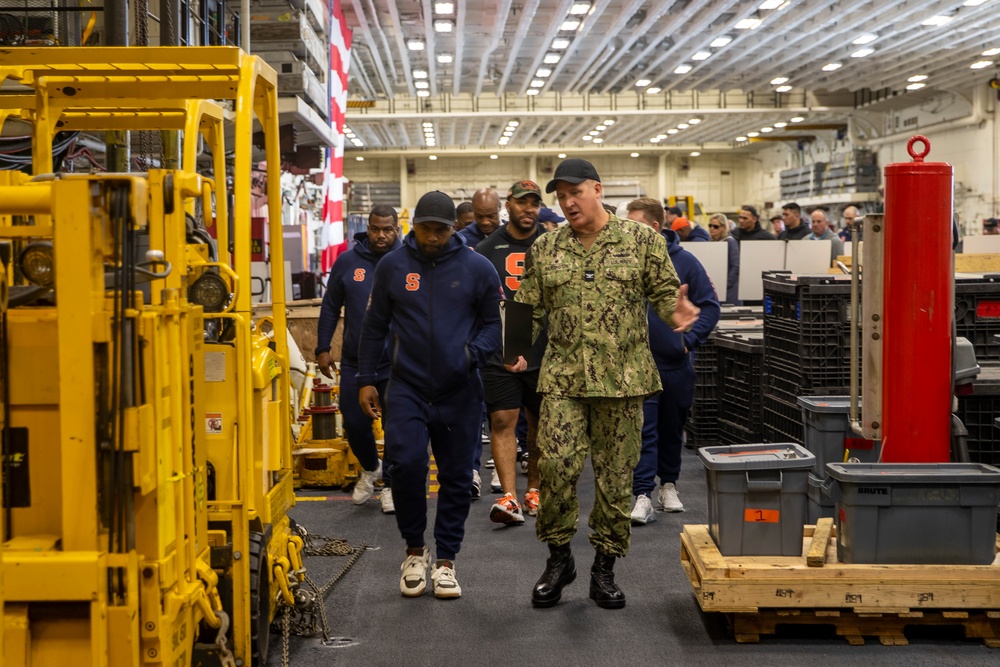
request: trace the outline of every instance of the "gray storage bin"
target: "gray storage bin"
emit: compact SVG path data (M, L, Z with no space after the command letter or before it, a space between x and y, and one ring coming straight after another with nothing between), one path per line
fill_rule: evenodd
M829 494L829 486L832 482L828 475L824 480L810 472L808 476L808 509L807 520L808 524L814 524L821 518L833 518L835 514L836 504Z
M1000 500L1000 469L983 464L969 463L900 463L896 464L830 463L826 469L835 481L831 490L837 504L838 559L845 564L954 564L983 565L992 563L995 557L997 504Z
M851 458L863 463L874 463L879 460L880 442L862 438L855 435L850 428L849 421L850 396L799 396L797 401L802 410L803 421L805 426L804 445L816 458L813 474L821 480L827 479L826 463L845 463L845 452Z
M707 470L709 531L724 556L802 556L803 530L807 512L808 472L816 458L801 446L793 443L706 446L699 450L699 455Z

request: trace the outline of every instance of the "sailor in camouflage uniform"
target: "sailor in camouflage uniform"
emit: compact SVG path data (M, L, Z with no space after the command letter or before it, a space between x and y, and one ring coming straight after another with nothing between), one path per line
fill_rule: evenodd
M686 298L686 286L680 286L663 238L649 228L605 212L601 203L602 186L596 170L587 160L571 159L561 162L545 191L555 191L569 224L538 239L530 249L516 300L533 305L536 336L547 317L549 342L541 365L538 390L543 395L538 434L541 503L536 525L537 537L549 545L550 553L545 572L534 587L532 602L537 607L551 607L560 600L562 588L576 577L575 566L569 544L577 528L579 509L576 487L588 453L592 458L595 477L595 504L589 520L596 557L591 573L590 597L603 608L623 608L625 594L614 584L614 558L626 555L629 546L632 473L641 449L642 406L644 398L661 390L660 379L649 348L646 309L647 300L662 319L682 331L695 322L699 310Z

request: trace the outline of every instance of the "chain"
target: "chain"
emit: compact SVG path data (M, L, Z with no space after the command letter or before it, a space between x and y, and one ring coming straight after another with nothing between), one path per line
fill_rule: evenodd
M310 590L297 589L295 593L295 606L282 605L282 667L289 667L289 647L290 635L311 637L322 631L322 641L329 642L331 637L325 605L326 596L336 583L342 579L367 549L367 544L363 543L356 549L345 540L307 532L302 526L298 526L297 531L304 541L303 556L351 556L344 566L323 586L319 587L306 572L302 572L304 580Z

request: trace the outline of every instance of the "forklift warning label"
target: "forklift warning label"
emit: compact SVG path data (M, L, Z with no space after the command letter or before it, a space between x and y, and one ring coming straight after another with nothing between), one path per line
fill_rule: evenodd
M222 425L223 421L222 420L223 416L222 413L216 412L205 413L206 425L206 434L222 434L223 430Z

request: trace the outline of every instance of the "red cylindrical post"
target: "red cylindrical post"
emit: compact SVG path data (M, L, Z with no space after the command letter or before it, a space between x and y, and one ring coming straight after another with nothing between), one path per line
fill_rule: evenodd
M883 297L884 329L882 372L882 410L883 462L946 462L950 460L950 415L952 395L952 332L954 313L954 282L952 256L953 169L951 164L922 161L931 149L927 138L915 135L906 146L913 162L888 164L885 168L884 292ZM923 143L923 153L913 151L916 143Z

